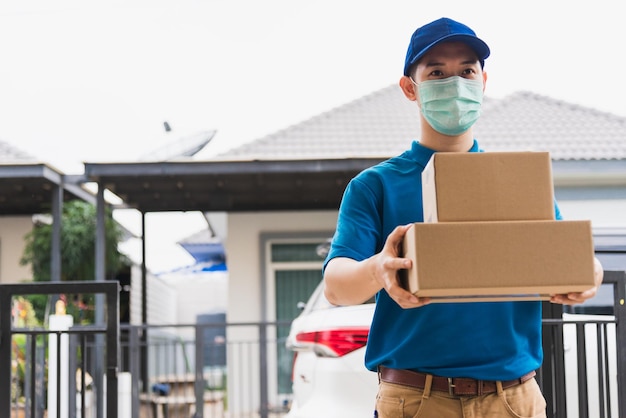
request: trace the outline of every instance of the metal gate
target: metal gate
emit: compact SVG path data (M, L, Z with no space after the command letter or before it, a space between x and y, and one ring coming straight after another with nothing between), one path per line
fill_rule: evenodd
M612 309L602 315L584 315L564 313L564 306L544 302L543 334L544 360L538 378L541 387L547 402L547 418L609 418L626 416L626 271L605 271L603 286L611 287L613 298Z
M33 418L43 416L44 409L48 408L48 417L67 418L86 417L86 399L88 391L87 369L91 370L96 404L95 412L97 418L118 418L118 389L117 376L119 361L119 283L115 281L90 282L43 282L0 285L0 389L0 418L10 418L17 408L22 409L19 415ZM103 310L95 318L102 317L103 321L94 325L76 325L61 329L53 329L41 327L16 327L14 297L28 295L49 295L53 297L77 294L94 294L96 299L96 310ZM16 336L25 336L23 345L24 365L22 379L19 385L19 392L23 394L23 403L19 406L14 399L17 377L12 367ZM92 365L88 366L88 351L93 353L91 357ZM52 358L46 356L46 351L53 354ZM54 376L49 372L54 364ZM88 344L93 346L93 350L87 349ZM47 376L48 384L44 384Z

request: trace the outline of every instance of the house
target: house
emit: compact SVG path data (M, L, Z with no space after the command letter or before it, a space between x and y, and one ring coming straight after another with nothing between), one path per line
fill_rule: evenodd
M32 274L28 266L22 266L18 263L24 251L25 245L24 237L32 228L32 216L20 214L8 214L4 216L0 216L0 283L14 283L26 278L32 278ZM3 141L0 142L0 170L5 170L8 165L18 165L35 162L35 158ZM4 200L11 200L11 195L4 197ZM8 180L1 179L1 183L8 183Z
M25 235L31 231L34 221L33 214L52 213L54 219L60 216L61 202L71 199L81 199L95 203L93 196L79 185L66 183L62 172L11 145L0 139L0 283L13 283L32 279L30 268L19 263L25 247ZM57 263L53 256L51 276L54 281L60 279L60 256ZM53 249L60 240L60 231L53 231Z

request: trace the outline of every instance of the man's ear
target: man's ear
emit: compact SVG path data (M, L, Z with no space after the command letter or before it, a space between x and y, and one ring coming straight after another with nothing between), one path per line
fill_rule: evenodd
M416 101L417 97L416 86L408 76L402 76L399 81L399 85L401 88L404 94L408 99L412 101Z

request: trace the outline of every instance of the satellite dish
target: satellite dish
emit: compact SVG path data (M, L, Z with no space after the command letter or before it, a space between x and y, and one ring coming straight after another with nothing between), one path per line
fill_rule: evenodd
M215 130L201 132L193 135L187 136L171 142L153 151L143 155L138 159L141 161L167 161L185 157L191 157L201 150L212 140L216 133Z

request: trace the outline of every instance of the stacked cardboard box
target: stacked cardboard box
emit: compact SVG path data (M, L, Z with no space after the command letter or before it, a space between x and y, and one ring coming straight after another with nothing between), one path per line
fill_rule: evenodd
M405 288L419 296L429 297L436 302L452 301L545 300L552 294L583 291L593 287L593 241L590 221L555 221L554 201L550 155L545 152L495 152L491 153L435 153L422 174L424 223L416 223L408 230L403 243L404 255L413 261L413 267L400 276Z

